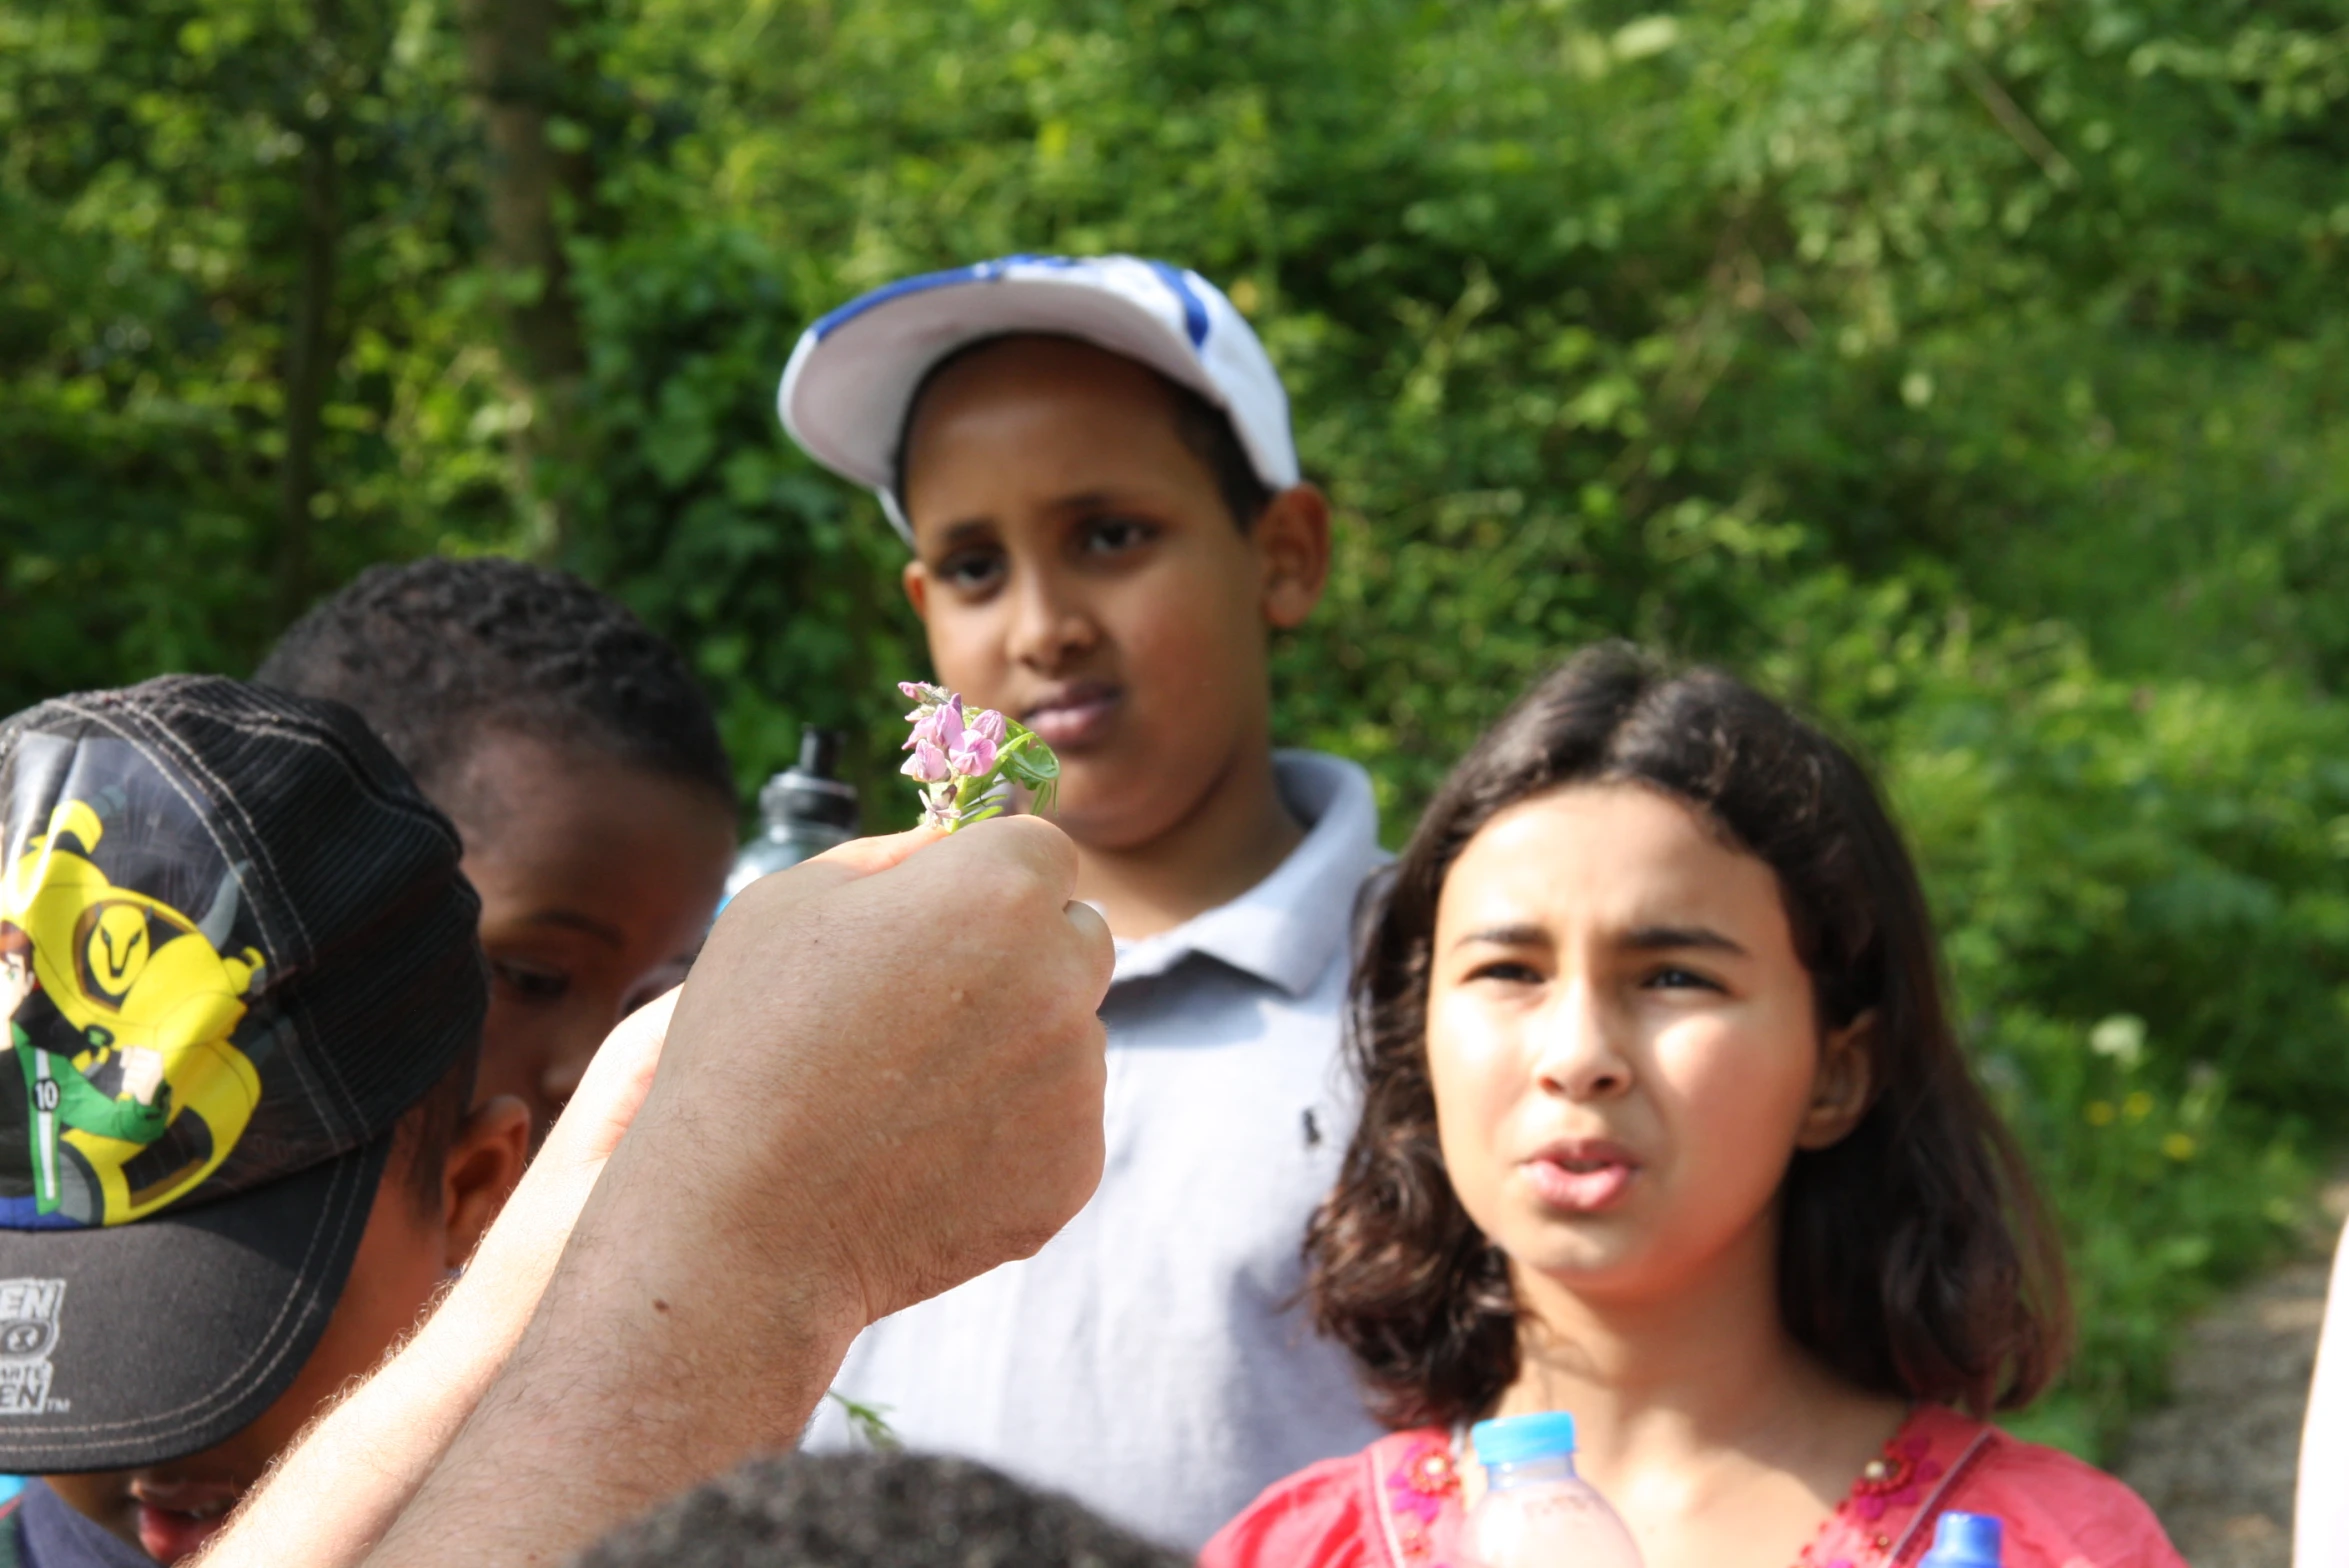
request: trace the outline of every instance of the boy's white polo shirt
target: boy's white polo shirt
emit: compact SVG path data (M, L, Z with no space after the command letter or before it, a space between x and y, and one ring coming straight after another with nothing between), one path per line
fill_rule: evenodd
M1276 753L1281 794L1309 832L1277 870L1246 894L1155 937L1121 945L1103 1014L1108 1034L1105 1174L1093 1201L1043 1250L870 1327L849 1352L834 1386L843 1396L877 1407L906 1448L968 1456L1076 1498L1142 1534L1193 1551L1270 1483L1314 1461L1355 1451L1377 1437L1343 1351L1316 1336L1298 1307L1303 1228L1335 1179L1355 1113L1337 1051L1355 893L1382 856L1369 778L1354 764L1305 752ZM825 1401L806 1437L811 1448L858 1444L837 1402Z

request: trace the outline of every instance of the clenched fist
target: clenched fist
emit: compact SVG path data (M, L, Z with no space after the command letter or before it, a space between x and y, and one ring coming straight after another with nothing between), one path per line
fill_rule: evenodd
M663 1140L691 1174L683 1188L749 1248L770 1231L796 1253L811 1226L826 1239L868 1322L1040 1247L1087 1201L1101 1174L1104 1035L1095 1012L1111 978L1112 942L1096 912L1070 901L1077 861L1061 831L1034 818L1006 818L945 838L924 831L852 846L745 888L717 922L679 1000L658 1074L629 1142Z

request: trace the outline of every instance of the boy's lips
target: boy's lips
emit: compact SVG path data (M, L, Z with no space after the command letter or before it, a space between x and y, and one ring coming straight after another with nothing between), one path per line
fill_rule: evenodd
M1103 738L1123 695L1122 688L1108 682L1081 682L1051 689L1019 714L1020 720L1056 752L1079 751Z
M1522 1164L1536 1195L1545 1206L1568 1213L1595 1214L1618 1204L1640 1172L1639 1161L1623 1146L1604 1140L1570 1140L1549 1145Z
M131 1487L138 1504L138 1531L142 1549L166 1567L197 1554L224 1526L228 1515L242 1496L243 1488L227 1481L156 1480L140 1478Z

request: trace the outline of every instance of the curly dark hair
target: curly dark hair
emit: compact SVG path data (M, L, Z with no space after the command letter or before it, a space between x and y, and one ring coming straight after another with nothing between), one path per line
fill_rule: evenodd
M965 1460L890 1452L877 1454L777 1455L754 1460L673 1500L637 1523L621 1528L575 1560L575 1568L1070 1568L1181 1568L1186 1558L1133 1537L1068 1499L1032 1489L986 1466Z
M558 745L591 747L656 772L709 787L732 806L736 783L710 707L679 654L621 603L568 574L502 558L428 558L405 565L374 565L292 625L261 664L255 681L292 692L338 699L354 708L436 800L483 730L506 730Z
M1348 1057L1363 1086L1363 1113L1336 1187L1309 1227L1309 1295L1318 1325L1352 1351L1379 1415L1396 1428L1472 1419L1488 1411L1519 1373L1520 1331L1507 1261L1461 1207L1442 1162L1426 1047L1426 1013L1437 902L1450 867L1479 829L1512 804L1568 785L1634 781L1684 802L1775 872L1824 1032L1876 1012L1868 1040L1874 1098L1853 1131L1831 1147L1795 1153L1783 1189L1777 1268L1780 1313L1795 1340L1853 1386L1901 1398L1958 1403L1979 1413L2028 1403L2061 1366L2071 1327L2060 1249L2018 1149L1970 1073L1945 1009L1932 924L1913 863L1863 767L1839 744L1731 676L1702 667L1674 673L1626 644L1587 649L1534 686L1454 769L1421 820L1405 852L1366 900L1347 1019Z

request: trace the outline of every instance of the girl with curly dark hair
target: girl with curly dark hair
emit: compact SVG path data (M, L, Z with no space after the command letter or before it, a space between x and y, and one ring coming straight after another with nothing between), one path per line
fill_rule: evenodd
M2007 1568L2183 1568L2157 1523L2129 1490L2074 1458L2003 1435L1982 1418L2028 1402L2058 1370L2069 1331L2060 1255L2019 1154L1971 1075L1946 1014L1932 929L1913 865L1863 768L1838 744L1741 683L1710 669L1672 673L1622 645L1579 655L1530 691L1453 772L1367 911L1353 988L1348 1046L1365 1105L1340 1178L1307 1239L1318 1324L1350 1349L1390 1437L1280 1482L1208 1546L1202 1568L1401 1568L1466 1563L1461 1523L1482 1482L1466 1424L1485 1417L1568 1409L1580 1423L1582 1471L1619 1507L1651 1568L1859 1568L1916 1561L1947 1509L2003 1517Z

